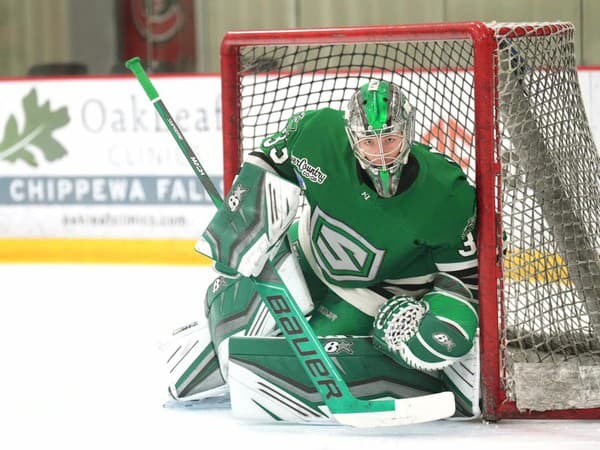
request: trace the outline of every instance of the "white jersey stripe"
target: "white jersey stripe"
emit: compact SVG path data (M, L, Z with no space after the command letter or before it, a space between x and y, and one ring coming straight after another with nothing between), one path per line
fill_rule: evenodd
M404 278L392 279L388 279L384 280L385 283L396 284L423 284L431 282L434 280L436 273L433 273L421 276Z
M453 263L436 263L436 266L440 272L453 272L478 267L478 260L476 259L466 261Z

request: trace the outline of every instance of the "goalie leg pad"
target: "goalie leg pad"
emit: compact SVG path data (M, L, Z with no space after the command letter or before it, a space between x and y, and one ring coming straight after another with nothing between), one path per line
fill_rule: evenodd
M206 296L206 307L211 337L218 356L221 370L226 380L228 372L228 339L233 336L266 336L280 334L273 318L258 293L252 280L242 276L232 276L221 274L208 288ZM273 263L282 279L298 305L304 314L310 314L313 309L313 303L301 270L296 258L291 252L287 240L283 240L278 247L272 259Z
M202 326L195 323L174 332L166 350L169 382L169 393L176 401L195 401L227 392L228 346L229 337L236 334L262 335L272 333L275 328L275 323L264 306L249 279L235 275L231 276L221 273L208 287L205 298L205 310L209 324Z
M222 274L207 288L206 299L206 308L212 342L217 353L221 370L225 379L227 379L228 361L228 342L230 337L237 335L257 336L273 334L276 330L276 325L250 279L242 276L229 276Z
M286 340L280 337L233 337L230 341L230 388L232 412L237 418L262 422L280 421L296 423L336 423ZM399 365L373 348L371 338L366 336L333 336L319 338L326 351L334 358L355 397L368 399L385 398L404 398L417 397L446 390L444 385L437 377Z
M168 392L173 399L179 401L193 401L220 395L226 391L224 379L220 371L216 353L212 344L209 331L207 327L194 322L175 331L164 350L167 357L167 374L169 381Z
M456 413L452 420L462 420L478 418L481 414L480 405L480 362L479 337L477 336L474 341L472 349L462 358L448 367L444 368L442 372L442 378L449 390L454 393L456 406Z
M438 370L448 366L467 354L472 347L478 323L477 313L468 301L460 296L451 293L429 292L420 301L410 297L394 297L381 307L375 319L373 336L376 348L404 366L422 370Z
M229 341L232 336L257 336L274 335L279 333L274 320L259 295L252 280L243 276L221 273L207 289L205 300L205 310L208 320L208 327L192 327L184 333L177 334L171 345L171 353L178 349L178 354L184 355L170 371L171 382L170 387L171 395L177 400L193 400L211 396L212 390L217 388L213 384L224 385L228 379ZM283 240L272 260L279 274L304 314L310 314L313 309L313 303L299 265L295 257L290 251L287 240ZM206 376L194 376L206 364L211 363L210 367L219 377L219 383L213 382L213 378L206 380Z

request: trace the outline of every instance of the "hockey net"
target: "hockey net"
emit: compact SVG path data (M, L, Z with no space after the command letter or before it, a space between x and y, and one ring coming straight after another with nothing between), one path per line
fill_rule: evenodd
M417 110L416 139L453 158L477 188L483 407L485 418L515 417L600 418L600 164L581 99L574 57L574 27L568 23L488 24L468 23L227 33L222 46L224 161L224 186L227 191L246 152L256 149L265 137L282 128L293 113L325 107L342 109L354 90L370 79L387 79L399 84Z

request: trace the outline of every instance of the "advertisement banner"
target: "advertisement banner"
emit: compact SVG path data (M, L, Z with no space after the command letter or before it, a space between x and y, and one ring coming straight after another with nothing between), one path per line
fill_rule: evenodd
M18 238L197 239L215 208L135 78L112 77L99 79L37 80L4 81L0 85L3 100L0 106L0 210L0 238ZM154 76L155 84L171 113L217 187L222 191L222 153L220 95L220 78L212 76L194 76L182 77Z

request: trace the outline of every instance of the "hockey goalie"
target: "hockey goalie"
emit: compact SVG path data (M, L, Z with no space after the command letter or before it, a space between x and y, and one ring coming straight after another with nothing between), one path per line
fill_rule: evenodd
M407 398L445 391L453 392L456 405L454 419L479 417L478 296L475 189L455 162L415 140L415 110L397 84L374 79L358 88L343 111L326 108L294 114L283 129L269 137L246 158L226 198L195 247L214 261L217 275L205 294L205 319L176 331L168 348L169 393L176 402L197 402L229 393L234 414L248 419L325 423L333 419L257 293L251 277L259 275L268 261L282 262L282 278L356 398ZM301 194L305 202L296 220Z

